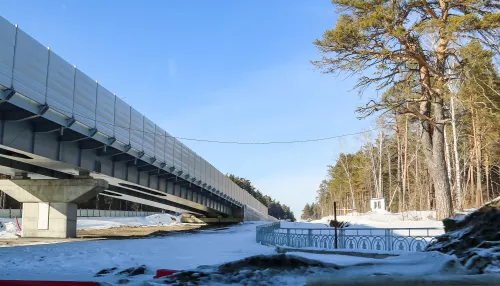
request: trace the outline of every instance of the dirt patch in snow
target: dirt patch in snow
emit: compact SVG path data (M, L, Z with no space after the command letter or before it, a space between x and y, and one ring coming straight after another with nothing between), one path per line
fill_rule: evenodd
M46 238L10 238L0 239L0 247L22 245L59 243L66 242L70 242L86 240L124 239L131 239L150 238L187 233L194 233L206 229L215 229L220 228L220 225L207 225L185 224L175 224L177 225L154 226L125 226L113 228L103 229L77 230L77 238L60 239Z
M142 238L147 237L153 237L170 235L179 232L189 232L207 228L209 226L199 225L186 225L178 224L180 225L156 226L139 226L135 227L125 226L113 228L103 229L99 229L81 230L77 231L77 238L93 238L116 239Z

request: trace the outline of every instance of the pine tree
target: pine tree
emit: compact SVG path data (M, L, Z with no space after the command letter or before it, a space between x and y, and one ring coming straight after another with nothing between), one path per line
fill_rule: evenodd
M422 126L421 143L436 195L437 216L441 219L452 215L452 205L451 192L447 176L444 153L444 125L446 121L444 103L448 85L454 74L450 73L449 62L461 58L456 48L465 40L475 39L487 46L499 48L500 44L490 39L496 39L496 29L500 27L500 6L497 1L458 0L442 1L384 0L380 1L362 0L333 0L332 2L342 13L334 29L325 32L322 39L314 42L323 54L323 59L313 62L327 73L335 73L342 71L352 74L360 74L371 68L377 70L371 77L363 75L356 86L361 90L373 84L382 89L393 86L403 86L411 92L398 101L389 103L372 101L357 111L367 116L384 109L394 110L398 114L409 114L417 118ZM458 60L459 65L467 64Z

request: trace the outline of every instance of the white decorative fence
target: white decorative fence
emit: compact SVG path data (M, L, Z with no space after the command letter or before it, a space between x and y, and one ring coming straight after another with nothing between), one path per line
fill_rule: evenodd
M440 228L388 228L384 229L364 228L282 228L279 222L269 224L257 227L256 242L263 244L277 246L285 246L295 248L312 248L330 250L335 249L358 250L387 251L423 251L427 246L435 237L444 233L444 230Z

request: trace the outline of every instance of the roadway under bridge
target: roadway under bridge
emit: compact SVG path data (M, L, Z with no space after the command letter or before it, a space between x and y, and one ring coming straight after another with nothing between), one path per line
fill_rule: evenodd
M69 213L71 217L76 203L97 194L153 206L170 211L208 218L227 217L238 217L244 219L245 214L251 214L252 219L268 220L267 208L210 164L174 137L84 73L32 38L18 27L0 17L0 174L13 176L11 180L0 180L0 189L27 206L33 203L31 213L38 222L33 227L47 228L44 216L48 216L48 225L54 218L49 213ZM31 215L23 213L23 222ZM77 188L80 184L86 185L85 190ZM66 204L58 207L50 203Z

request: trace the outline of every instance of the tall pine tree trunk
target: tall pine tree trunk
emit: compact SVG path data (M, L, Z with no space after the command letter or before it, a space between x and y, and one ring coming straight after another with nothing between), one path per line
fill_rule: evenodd
M448 182L450 186L450 189L452 186L452 177L451 158L449 148L449 143L447 134L446 129L446 124L444 127L444 132L445 148L446 162L447 170L447 174Z
M484 156L485 160L484 161L485 165L485 169L486 185L486 200L489 201L490 199L490 173L489 158L489 154L487 153L486 152Z
M450 100L451 116L451 122L453 134L453 147L454 151L455 171L455 185L457 200L457 210L463 210L463 203L462 184L460 164L458 149L458 136L456 128L455 108L454 101L454 96L452 96Z
M402 200L403 209L407 211L407 203L406 203L408 184L408 163L407 165L408 157L408 116L405 116L405 134L404 141L405 139L404 146L404 157L403 155L404 161L403 165L402 186Z
M403 197L401 185L402 183L401 177L402 179L402 171L401 173L402 162L401 145L399 131L399 125L398 118L399 117L395 116L396 122L396 131L397 151L397 182L398 202L398 212L403 212Z
M435 203L437 218L439 220L453 216L453 211L450 187L448 181L445 161L444 142L444 116L443 101L439 93L430 94L430 91L423 88L424 97L428 100L420 103L420 111L422 115L432 119L433 123L426 120L421 121L423 129L421 140L424 153L429 172L431 176L434 188L435 196ZM420 73L421 81L428 87L432 86L429 72L426 66L420 66ZM444 86L442 83L437 86ZM440 38L440 46L442 44ZM444 62L442 65L444 70ZM431 108L433 111L431 114Z
M390 196L392 189L392 178L391 163L390 148L388 148L387 152L388 170L389 188L389 192L388 196L390 197Z
M481 157L482 159L481 152L481 144L480 135L477 116L477 111L471 106L472 116L472 126L473 130L474 146L476 169L476 206L477 208L481 207L483 203L482 184L482 174ZM472 103L472 97L471 100Z
M382 194L383 190L383 186L382 167L382 158L383 140L383 134L382 130L380 130L379 141L379 170L378 179L379 183L378 189L377 198L382 198L383 196Z
M429 172L431 176L434 188L435 196L435 205L438 221L453 215L451 194L447 176L444 153L444 124L436 124L432 127L429 121L423 121L422 145L423 147ZM434 101L432 104L436 121L440 122L444 119L443 112L443 106L442 101ZM430 106L430 103L424 103L429 106Z
M419 146L418 142L417 142L415 150L415 187L418 191L418 210L422 211L422 186L421 188L419 177L420 177L419 170L419 163L418 156Z

